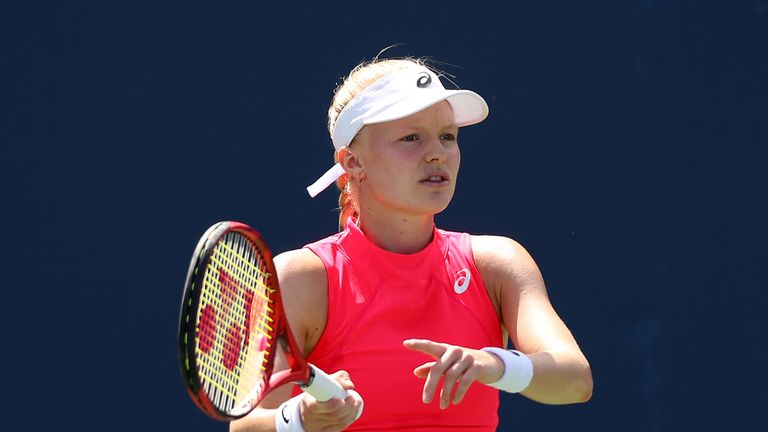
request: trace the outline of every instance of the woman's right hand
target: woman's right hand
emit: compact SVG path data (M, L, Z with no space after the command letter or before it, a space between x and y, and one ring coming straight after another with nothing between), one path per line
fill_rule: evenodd
M302 399L300 406L303 427L306 432L334 432L343 431L355 421L362 402L362 400L352 396L347 396L344 400L338 399L332 399L322 402L318 401L310 395L305 393ZM346 371L339 371L330 375L346 390L350 390L354 389L354 385Z

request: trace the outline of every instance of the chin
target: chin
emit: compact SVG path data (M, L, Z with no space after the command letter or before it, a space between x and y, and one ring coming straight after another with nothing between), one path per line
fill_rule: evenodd
M434 214L438 214L442 212L449 206L451 200L450 197L448 199L430 200L426 200L420 204L424 213Z
M393 193L386 196L386 206L413 215L434 215L440 213L446 209L450 203L453 195L452 190L450 194L444 191L438 193L405 195Z

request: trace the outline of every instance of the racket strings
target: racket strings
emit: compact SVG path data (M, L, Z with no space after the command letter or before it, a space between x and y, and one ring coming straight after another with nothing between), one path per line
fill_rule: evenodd
M250 276L243 266L238 266L241 262L249 262L250 256L244 256L243 243L241 239L236 238L235 249L227 244L230 237L221 243L214 251L213 257L219 257L224 263L215 264L210 268L215 271L209 272L206 282L208 289L208 300L214 303L222 312L224 318L232 318L229 329L224 328L225 333L217 334L215 338L216 346L214 356L207 358L211 373L208 392L213 396L214 403L228 410L237 402L238 388L240 384L251 380L245 379L242 373L243 363L241 350L246 348L243 344L240 323L246 324L248 311L247 300L240 299L240 287L244 287L246 294L253 286L246 276Z
M196 353L198 358L198 367L204 389L215 406L226 412L231 412L249 399L249 391L263 388L264 373L274 332L274 323L270 315L273 311L271 306L273 290L268 285L269 275L266 271L261 255L248 238L236 232L229 232L215 246L204 275L199 312Z

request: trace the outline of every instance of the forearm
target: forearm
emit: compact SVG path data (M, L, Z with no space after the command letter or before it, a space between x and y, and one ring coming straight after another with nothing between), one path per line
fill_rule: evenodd
M530 384L521 394L535 401L547 404L566 404L586 402L591 398L593 385L591 370L588 362L581 353L550 351L528 354L534 366L533 377Z
M270 409L256 408L256 409L243 418L230 422L229 429L230 432L275 432L275 416L278 415L277 409Z

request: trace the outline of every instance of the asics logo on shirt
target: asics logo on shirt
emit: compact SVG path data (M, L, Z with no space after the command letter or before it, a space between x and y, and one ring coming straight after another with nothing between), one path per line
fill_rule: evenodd
M465 292L468 288L470 283L471 275L468 269L465 268L460 270L456 273L456 279L454 285L454 290L457 294L461 294Z

